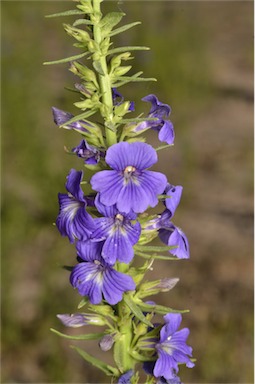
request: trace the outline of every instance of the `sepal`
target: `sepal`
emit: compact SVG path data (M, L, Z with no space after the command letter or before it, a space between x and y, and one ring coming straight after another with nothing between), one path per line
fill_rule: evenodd
M109 317L116 322L117 320L117 316L116 318L115 313L113 309L110 305L104 304L106 305L96 305L90 304L88 308L92 311L92 312L97 313L103 316Z
M137 298L137 304L142 311L150 313L153 312L158 314L165 315L169 313L187 313L190 311L188 310L176 310L169 307L164 306L160 305L153 305L142 302L141 300Z
M167 292L175 287L179 280L178 278L165 278L163 279L146 282L140 285L139 290L138 288L136 296L140 298L141 299L146 297L149 296L157 294L161 292Z
M70 10L66 11L53 14L46 15L45 17L48 18L60 17L63 16L63 17L76 15L80 15L84 14L84 11L78 10Z
M110 70L109 74L111 75L114 71L116 69L121 65L121 61L123 60L126 61L132 59L131 57L131 53L129 52L125 52L123 53L113 57L110 62Z
M111 76L114 82L114 79L124 75L133 67L131 66L120 66L116 68L113 72Z
M133 267L129 269L129 273L132 277L136 285L137 285L143 280L144 276L147 271L152 269L153 260L152 259L150 260L145 262L144 265L138 268L133 268Z
M77 5L77 8L81 10L82 12L86 14L90 14L94 12L92 5L90 0L85 1L81 1L82 4L81 5Z
M124 302L125 302L132 312L140 321L148 326L153 327L152 323L149 321L137 304L136 304L131 295L126 293L123 297Z
M78 307L76 308L80 309L86 305L89 301L88 297L83 297L79 304L78 303Z
M114 26L118 24L121 20L124 15L125 17L125 13L121 12L111 12L107 14L100 20L99 25L101 29L103 38L109 35L109 34L112 30Z
M83 19L77 19L77 21L76 19L72 25L74 27L78 26L79 25L94 25L94 24L91 20Z
M63 26L68 35L72 36L73 37L78 41L87 45L91 40L89 33L83 30L72 26L68 24L63 24Z
M115 115L113 119L114 122L117 123L121 122L122 118L125 114L130 112L129 107L130 109L130 101L126 101L120 104L121 105L116 105L114 109L114 113Z
M88 55L88 52L84 52L84 53L76 55L62 59L52 61L44 62L43 65L49 65L65 63L80 59Z
M95 73L90 69L86 66L79 63L75 61L73 61L71 67L70 66L70 71L82 78L84 80L88 82L91 82L94 86L95 87L94 90L98 90L99 88L99 87Z
M137 25L141 24L141 22L137 21L139 22L135 22L127 24L121 27L117 28L114 30L109 34L110 37L116 35L125 31Z
M125 47L120 47L114 48L108 51L108 55L110 55L123 52L138 50L150 50L150 48L145 46L123 46Z
M104 336L104 333L95 333L91 334L73 335L68 335L60 332L52 328L50 330L57 335L67 339L76 340L95 340L99 339Z

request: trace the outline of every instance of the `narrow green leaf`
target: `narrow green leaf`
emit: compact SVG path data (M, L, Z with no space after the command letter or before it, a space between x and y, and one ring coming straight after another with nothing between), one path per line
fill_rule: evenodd
M153 78L141 78L139 77L135 78L134 76L130 77L126 77L122 76L123 77L117 78L114 80L119 80L119 82L113 82L115 87L119 87L126 84L130 82L138 82L153 81L157 81L157 79Z
M108 51L107 55L115 54L116 53L132 51L137 50L150 50L150 48L145 46L126 46L122 47L114 48Z
M115 78L118 80L122 80L130 82L149 81L157 81L157 79L153 78L145 78L130 76L131 77L127 76L123 76Z
M170 313L186 313L190 311L188 310L176 310L169 307L164 306L160 305L151 305L144 303L140 303L142 304L138 304L142 311L150 312L154 312L158 314L164 315Z
M147 319L144 315L141 310L128 294L127 294L125 295L124 296L124 300L125 302L131 310L136 317L142 322L151 327L153 327L152 323L149 321Z
M155 118L131 118L129 119L123 119L122 118L121 123L137 123L147 121L156 121L159 119Z
M75 116L66 122L62 125L60 127L68 125L74 122L82 120L89 123L90 124L92 123L85 120L88 116L89 117L97 112L96 110L90 110L88 111L87 111Z
M85 14L83 11L77 10L70 10L66 11L54 14L47 15L44 17L49 18L64 16L78 15Z
M138 245L138 244L134 246L134 248L140 250L141 252L145 251L154 252L161 252L168 251L174 249L175 249L179 246L154 246Z
M111 366L92 356L83 350L75 346L71 346L71 348L75 349L83 358L91 364L99 369L104 372L107 376L111 376L113 375L117 376L118 374L118 370L115 368Z
M95 24L91 21L86 19L77 19L72 25L75 26L82 25L86 24L84 25L93 25Z
M134 23L127 24L112 31L109 35L109 36L113 36L123 32L137 25L141 24L141 22L132 22Z
M56 330L52 328L50 330L57 335L67 339L76 340L94 340L99 339L105 335L104 333L95 333L91 334L73 335L67 335Z
M88 56L89 52L84 52L84 53L77 55L66 58L53 61L45 62L44 61L43 65L49 65L65 63L74 61L86 56L87 54Z
M145 253L135 250L135 254L143 258L151 260L151 259L160 260L168 260L166 261L172 260L176 260L174 261L180 260L182 260L178 258L173 256L172 256L155 254L151 254Z
M168 144L160 146L155 149L157 151L167 148L171 147L175 144Z

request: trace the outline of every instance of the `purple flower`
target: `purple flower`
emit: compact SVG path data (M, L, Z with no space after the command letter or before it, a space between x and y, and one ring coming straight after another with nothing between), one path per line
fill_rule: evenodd
M169 120L165 120L164 116L168 117L171 113L171 109L169 105L160 102L155 95L151 94L142 99L143 101L150 102L152 105L148 117L158 119L155 121L145 121L139 124L135 129L136 132L146 129L151 128L158 132L158 137L161 142L165 142L170 145L173 144L175 136L172 122Z
M109 304L114 305L121 301L124 292L135 289L135 284L131 276L121 273L117 271L107 264L101 256L102 244L100 243L94 243L90 241L84 242L79 241L76 246L78 257L80 262L73 269L70 276L70 281L74 288L77 288L80 295L89 297L90 302L93 304L99 304L102 300L103 297Z
M134 371L131 369L129 370L119 377L117 384L131 384L131 379L134 374Z
M84 161L86 164L95 165L100 161L100 156L104 155L103 154L99 149L95 147L88 144L86 140L83 139L78 146L72 149L72 152L76 154L79 157L84 159Z
M87 132L83 125L88 125L87 123L81 120L69 124L68 121L72 119L75 116L71 114L71 113L63 111L55 107L52 107L53 116L55 124L59 126L63 126L63 128L70 129L74 129L83 132Z
M162 242L169 246L177 246L177 247L170 250L169 251L170 253L178 258L182 259L186 259L190 257L189 246L188 240L185 234L180 228L175 226L172 222L169 222L165 228L163 228L159 229L159 236Z
M170 220L173 214L169 209L165 209L162 214L157 215L157 217L149 221L146 226L146 230L158 230L159 237L163 243L169 246L175 246L175 248L169 250L169 253L181 259L186 259L190 257L189 246L188 240L184 232L180 228L175 226Z
M98 194L95 200L96 208L104 217L94 219L96 228L91 237L93 239L101 241L105 239L102 250L102 256L107 263L113 265L118 260L125 263L129 263L132 259L134 255L133 245L136 244L139 239L141 231L141 227L139 222L132 223L131 220L136 220L136 214L130 212L129 214L123 213L118 211L115 205L107 207L100 202Z
M72 169L67 177L66 188L69 194L65 194L59 193L58 195L60 211L56 221L56 225L62 236L67 236L72 244L76 238L80 240L85 240L89 238L95 227L94 220L86 211L87 202L85 198L82 190L80 185L83 175L83 171L77 171Z
M112 94L113 104L114 106L118 106L122 104L124 102L124 98L122 94L115 88L112 88ZM133 111L135 110L134 105L134 101L130 102L129 111Z
M127 214L132 210L136 213L144 212L148 206L155 207L158 202L157 194L162 194L165 189L167 182L166 176L162 173L146 170L157 162L157 154L153 147L143 142L135 142L131 143L125 142L121 142L111 146L107 151L105 161L114 170L106 170L96 173L91 179L92 188L100 193L100 201L107 206L116 205L118 210Z
M166 198L164 202L167 208L171 213L171 217L173 217L174 214L176 209L178 206L181 198L183 187L181 186L174 186L168 183L164 192L167 196L171 196L170 198Z
M190 360L189 356L192 356L192 348L185 343L189 334L189 328L184 328L179 331L177 331L179 327L182 320L181 314L168 313L164 318L166 324L162 328L160 332L160 340L158 344L156 344L156 349L158 354L158 358L155 365L153 372L155 377L162 377L167 380L172 379L176 379L176 373L178 373L178 363L185 363L187 367L191 368L194 367L194 363Z

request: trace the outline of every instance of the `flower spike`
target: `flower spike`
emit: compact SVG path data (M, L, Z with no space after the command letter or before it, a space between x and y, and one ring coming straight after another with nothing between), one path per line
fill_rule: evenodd
M112 353L114 362L112 366L78 347L73 347L81 357L108 376L111 384L139 384L139 365L143 365L147 384L182 384L178 376L179 364L184 364L189 368L193 368L192 349L186 342L189 332L188 328L179 329L182 318L181 313L189 312L157 304L151 297L170 291L169 299L179 279L159 276L150 280L149 275L153 265L160 260L170 261L190 258L188 238L172 221L181 199L184 187L169 183L165 174L151 169L157 163L159 150L173 145L175 137L174 127L170 119L171 107L161 102L154 94L147 95L141 100L152 104L147 115L132 116L135 111L135 101L128 101L118 88L132 82L135 96L135 83L157 79L141 77L142 70L132 74L132 66L122 63L132 59L131 52L149 50L143 46L116 46L111 38L140 23L136 22L118 26L125 13L116 11L103 14L100 0L77 0L76 9L59 13L51 16L78 17L72 22L63 24L66 33L74 39L74 45L82 52L68 58L45 63L50 64L68 63L69 71L77 77L71 89L78 98L73 105L80 110L77 115L52 107L53 119L57 126L70 130L79 138L75 147L71 146L71 161L79 162L88 172L71 169L66 180L66 193L58 193L59 209L56 225L61 235L66 236L75 247L76 257L73 266L64 267L70 271L69 282L82 298L77 310L72 314L63 313L56 315L64 327L84 329L83 334L65 334L53 329L54 333L64 338L78 340L96 340L98 348L105 353ZM155 148L146 142L145 132L150 129L156 131L160 141L168 144ZM103 327L102 332L88 333L86 325ZM153 242L157 237L163 244L159 245ZM132 118L125 118L129 112ZM155 275L160 270L154 269Z

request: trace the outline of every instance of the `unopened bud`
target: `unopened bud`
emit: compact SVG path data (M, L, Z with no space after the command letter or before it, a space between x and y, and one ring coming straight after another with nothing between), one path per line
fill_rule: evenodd
M57 316L60 321L66 326L75 328L80 327L86 325L94 325L101 326L105 325L105 321L104 320L101 316L90 314L74 313L76 314L58 314Z
M137 295L140 299L148 296L157 294L161 292L166 292L172 289L176 285L179 280L178 278L163 278L163 279L150 282L147 282L141 285L138 292L137 291Z
M106 335L100 340L99 345L102 351L106 352L106 351L110 350L114 343L114 339L113 335L109 335L111 334L107 335Z

